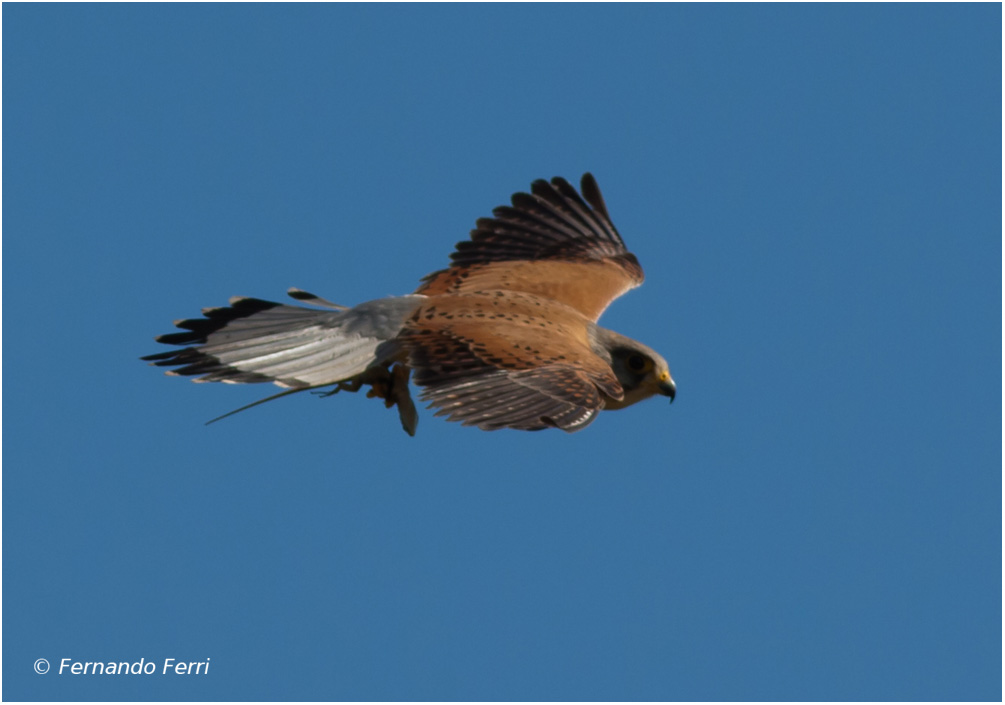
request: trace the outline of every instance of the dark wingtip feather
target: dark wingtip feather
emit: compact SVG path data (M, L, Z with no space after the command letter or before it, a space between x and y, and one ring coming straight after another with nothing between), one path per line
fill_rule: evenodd
M603 197L595 178L589 171L583 174L581 181L581 192L583 196L593 209L601 214L610 221L610 218Z

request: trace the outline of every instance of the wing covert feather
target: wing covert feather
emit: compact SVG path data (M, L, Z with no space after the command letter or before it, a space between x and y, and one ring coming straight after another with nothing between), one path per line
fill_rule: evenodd
M543 332L532 322L465 318L464 314L445 310L438 313L434 320L423 316L424 310L420 309L398 338L409 354L408 363L413 369L413 381L424 390L420 396L450 420L490 430L506 427L524 430L539 430L553 426L570 432L585 427L605 404L601 391L614 398L622 398L623 390L607 366L574 337Z

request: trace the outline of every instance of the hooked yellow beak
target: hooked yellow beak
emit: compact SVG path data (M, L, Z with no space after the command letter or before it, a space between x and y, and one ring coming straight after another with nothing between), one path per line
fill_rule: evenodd
M674 400L676 395L676 386L669 373L665 372L660 375L658 387L660 394L670 397L671 404Z

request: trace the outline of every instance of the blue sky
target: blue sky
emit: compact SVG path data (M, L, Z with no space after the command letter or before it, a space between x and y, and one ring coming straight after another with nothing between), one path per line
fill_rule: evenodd
M3 697L8 700L235 699L999 700L1001 696L1001 9L999 5L366 5L72 5L4 5L3 162L6 364L3 488ZM411 291L491 209L537 178L589 172L596 174L618 228L647 271L647 284L614 303L601 322L662 352L679 383L676 404L661 398L602 416L581 434L481 432L423 414L415 439L402 433L392 412L360 396L293 396L205 428L202 422L273 391L261 386L192 385L139 362L172 323L237 294L279 299L294 285L347 304ZM61 661L212 661L206 676L75 676L55 673ZM39 657L54 664L45 676L32 671Z

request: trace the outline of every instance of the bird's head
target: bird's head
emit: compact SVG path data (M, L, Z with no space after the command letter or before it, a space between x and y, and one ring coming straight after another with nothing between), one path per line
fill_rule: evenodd
M665 359L649 347L617 333L597 327L596 339L609 361L614 373L624 390L624 398L619 400L613 398L606 400L605 408L611 409L623 408L655 395L668 396L672 403L676 394L676 386Z

